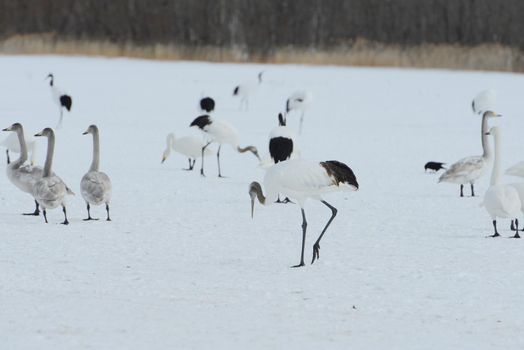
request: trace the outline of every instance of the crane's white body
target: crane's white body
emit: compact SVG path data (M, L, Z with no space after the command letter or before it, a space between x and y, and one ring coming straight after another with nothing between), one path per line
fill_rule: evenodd
M169 133L166 139L167 146L165 151L168 155L170 153L169 149L171 149L178 153L183 155L189 158L196 159L201 157L202 153L202 149L205 145L205 142L200 138L195 137L191 136L177 137L172 133ZM204 156L208 156L213 154L213 150L206 148L204 152Z
M217 143L221 145L224 144L228 144L236 150L239 144L239 136L238 132L235 127L228 122L223 120L213 118L211 124L205 126L202 130L208 141Z
M496 107L497 95L496 91L492 89L488 89L480 92L476 95L472 101L472 109L475 114L481 114L487 111L493 111L497 110Z
M249 107L249 101L250 97L256 93L260 86L262 82L262 76L263 72L259 72L257 80L253 80L247 81L235 87L233 95L241 98L240 104L240 109L244 108L246 111Z
M329 175L324 167L322 167L318 161L314 161L301 159L293 159L286 161L277 163L266 171L264 178L264 185L266 192L266 205L273 203L277 199L279 194L295 200L303 208L307 199L322 200L322 196L326 194L342 190L353 191L358 189L354 186L344 183L337 184L333 177Z
M300 113L300 118L299 133L303 132L302 131L303 120L306 112L310 107L312 102L313 97L311 92L303 90L300 90L295 92L287 99L286 104L286 114L295 111Z
M296 135L290 128L285 125L279 125L271 130L268 139L268 141L270 144L272 139L283 138L291 140L293 146L293 150L287 159L293 159L300 158L300 151L297 144L297 139ZM269 168L275 164L275 162L271 154L270 154L263 158L259 165L260 167L265 168Z

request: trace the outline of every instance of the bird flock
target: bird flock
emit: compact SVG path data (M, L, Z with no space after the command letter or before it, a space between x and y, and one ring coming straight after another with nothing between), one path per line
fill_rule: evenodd
M283 112L278 113L276 126L268 131L267 156L261 159L257 146L241 144L241 135L233 125L215 115L217 105L212 96L202 96L199 101L200 114L188 120L188 128L200 131L200 137L192 136L177 137L178 133L168 133L166 137L166 147L162 155L161 163L165 162L173 151L187 158L188 166L185 170L193 171L196 163L200 159L200 176L205 177L205 158L216 154L218 178L224 177L221 167L220 159L223 146L227 146L239 153L250 153L257 158L258 166L266 171L262 181L252 181L247 190L251 203L251 216L254 217L255 202L265 206L275 203L291 203L300 206L302 221L301 227L302 239L299 262L291 267L301 267L305 265L305 246L308 223L304 204L309 200L319 201L331 211L331 215L313 245L311 264L320 258L320 242L339 211L324 199L324 195L335 192L360 190L356 175L348 165L338 160L326 160L316 161L304 159L299 149L297 133L287 125L288 117L299 116L298 136L302 133L304 118L313 101L311 91L299 90L282 99ZM491 89L480 93L473 99L471 106L474 113L481 116L481 136L482 154L463 158L449 165L445 163L432 161L425 164L424 169L435 173L444 170L438 179L439 183L451 183L460 186L460 197L464 197L464 186L469 184L471 197L475 197L475 183L486 174L491 167L491 180L482 202L492 221L494 233L488 237L500 237L496 219L511 219L510 229L515 232L511 238L520 238L519 217L524 211L524 183L504 183L501 177L501 129L496 126L489 127L490 121L502 117L495 110L496 93ZM75 194L53 170L53 158L55 149L56 137L53 128L46 128L32 136L26 135L21 123L15 123L2 130L10 133L0 144L6 148L7 166L6 170L9 181L19 189L33 197L35 205L34 211L23 215L39 216L41 208L45 223L48 223L47 211L61 207L64 217L63 225L69 225L66 198ZM93 145L91 165L80 181L80 191L86 205L87 215L84 221L99 220L91 216L91 207L105 205L106 221L111 221L110 208L112 189L110 177L100 170L100 131L96 125L90 125L82 135L92 135ZM249 101L263 83L264 72L259 72L257 78L234 87L232 95L240 98L240 109L248 111ZM72 97L56 86L54 75L49 73L48 78L53 100L58 105L60 114L56 128L62 128L64 112L71 112ZM37 137L44 137L48 140L44 167L35 165L36 141ZM508 169L505 174L524 177L524 161ZM19 159L12 160L12 153L19 153Z
M453 163L448 167L444 167L445 163L432 161L425 164L425 170L430 169L436 172L442 169L446 170L440 175L438 182L446 182L460 185L460 197L464 197L464 185L470 184L471 197L475 197L475 182L481 178L491 169L490 185L485 194L481 206L485 207L492 221L494 233L487 237L500 237L497 227L497 218L511 219L510 230L515 232L511 238L520 238L518 217L524 212L524 182L505 184L501 177L501 139L502 135L501 128L497 126L488 127L489 121L502 116L494 112L497 94L491 89L480 92L472 101L471 106L474 114L481 115L481 135L482 155L465 157ZM506 174L520 177L524 177L524 162L521 162L507 169ZM489 139L493 139L494 146L492 150Z

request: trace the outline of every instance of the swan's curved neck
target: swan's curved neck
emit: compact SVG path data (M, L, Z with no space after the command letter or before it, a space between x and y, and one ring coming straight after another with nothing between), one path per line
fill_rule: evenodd
M28 156L27 148L24 135L23 129L17 129L17 131L16 131L20 146L20 156L17 161L16 160L12 166L12 167L17 168L19 167L27 160Z
M494 144L495 154L494 158L492 174L490 183L493 187L493 185L497 185L500 181L500 161L501 163L500 154L500 136L496 133L492 136L494 136Z
M487 117L485 114L482 118L481 134L481 138L483 151L483 158L490 159L492 156L491 150L489 146L489 136L485 134L488 130L488 126Z
M48 138L47 153L43 173L43 177L49 177L51 173L53 158L54 155L55 137L53 133L49 133Z
M99 134L98 130L94 130L92 136L93 134L93 156L91 165L89 170L92 171L98 171L99 169L100 153L99 138Z

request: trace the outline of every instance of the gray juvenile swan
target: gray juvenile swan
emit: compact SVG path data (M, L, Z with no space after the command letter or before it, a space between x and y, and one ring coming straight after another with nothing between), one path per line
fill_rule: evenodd
M43 171L41 167L24 164L27 160L28 156L26 140L24 136L23 126L19 123L14 123L13 125L7 128L3 129L3 131L12 131L16 132L18 138L20 153L20 157L15 161L9 164L6 169L8 179L17 187L21 190L27 193L32 194L33 187L37 180L41 178ZM36 207L34 213L24 213L24 215L30 215L39 216L39 203L35 200Z
M90 214L90 205L94 205L96 206L105 203L107 214L107 221L111 221L109 211L109 205L111 197L111 181L107 174L99 171L100 148L99 143L99 131L96 125L90 125L83 135L92 134L93 136L93 159L89 170L83 177L81 181L81 193L87 205L88 218L83 221L94 220L98 220L91 217Z
M67 194L75 195L66 185L61 178L52 172L52 166L55 142L55 136L54 131L50 128L46 128L33 136L44 136L48 138L47 154L42 176L33 186L33 196L43 209L44 218L46 223L48 223L46 213L46 209L53 209L61 205L63 210L65 220L61 223L68 226L69 222L67 216L65 202L65 198Z

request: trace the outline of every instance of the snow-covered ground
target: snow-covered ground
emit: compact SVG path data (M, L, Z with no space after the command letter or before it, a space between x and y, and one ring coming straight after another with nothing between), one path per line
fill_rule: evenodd
M458 198L459 186L436 183L437 176L424 173L423 166L428 160L452 162L464 156L480 154L480 117L471 113L471 98L486 87L498 90L498 112L504 116L495 122L502 127L504 167L523 159L524 76L516 74L447 71L162 62L120 59L0 56L0 128L19 120L32 135L46 126L55 126L59 116L44 76L53 71L56 84L73 95L73 110L57 133L54 169L78 195L68 198L69 226L60 226L61 210L50 211L47 226L41 217L24 217L19 214L33 210L33 200L0 176L0 336L3 349L187 349L191 348L384 349L522 349L524 345L524 241L484 238L493 232L489 216L479 204L487 187L489 174L477 185L478 198ZM206 160L206 179L195 172L182 171L188 160L175 153L161 166L160 162L167 132L183 135L198 134L187 127L198 114L197 103L202 93L215 97L218 106L214 117L228 120L240 130L242 145L253 144L266 154L268 133L277 123L277 113L284 109L285 98L297 89L309 89L315 98L306 116L300 146L303 158L344 161L353 169L361 186L359 191L334 194L326 199L340 210L324 238L319 261L299 269L289 269L300 260L301 216L297 205L256 206L254 220L250 216L248 184L264 177L253 155L236 153L226 146L222 152L222 172L228 178L218 179L215 158ZM113 180L112 222L82 222L86 214L78 183L91 162L91 137L80 135L90 123L97 123L101 132L102 168ZM309 225L305 261L311 260L312 243L330 216L330 210L317 201L306 204ZM245 112L238 109L240 101L231 95L234 85L254 78L264 68L266 78ZM39 164L45 158L45 140L39 140ZM510 236L508 221L500 221L502 236ZM105 210L98 206L91 213L103 219ZM289 116L290 127L298 127L298 116ZM5 163L2 152L0 166L4 171Z

